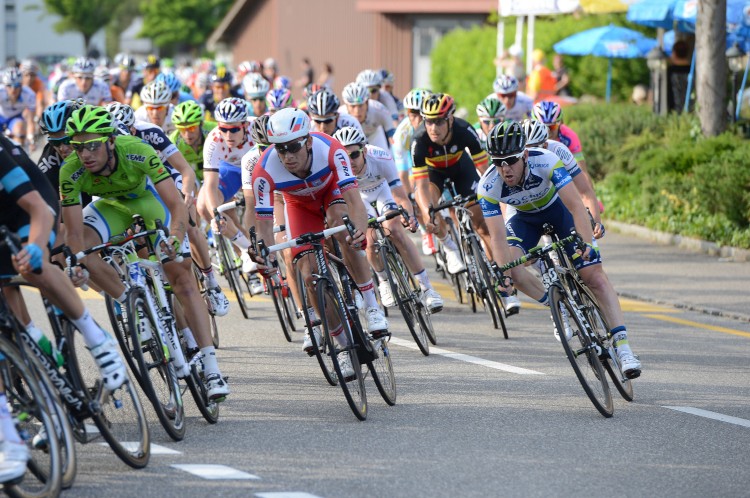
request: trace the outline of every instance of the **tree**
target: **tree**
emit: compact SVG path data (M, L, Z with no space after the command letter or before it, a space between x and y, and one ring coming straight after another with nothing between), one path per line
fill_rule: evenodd
M699 117L703 134L707 136L715 136L723 132L727 126L726 107L727 63L725 55L726 21L726 0L701 0L698 4L696 31L696 71L697 113Z
M44 0L44 4L48 12L60 16L61 20L56 23L54 27L57 32L61 33L69 31L76 31L83 35L86 53L89 49L92 37L101 29L111 21L121 0Z
M174 45L181 44L196 50L204 45L210 35L233 3L233 0L146 0L141 3L141 11L144 17L144 23L140 36L151 38L157 46Z

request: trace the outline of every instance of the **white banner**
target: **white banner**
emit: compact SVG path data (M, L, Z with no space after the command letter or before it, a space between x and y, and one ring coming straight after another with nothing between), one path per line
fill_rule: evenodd
M499 0L500 8L500 15L503 17L513 16L544 15L570 13L574 11L579 7L579 0Z

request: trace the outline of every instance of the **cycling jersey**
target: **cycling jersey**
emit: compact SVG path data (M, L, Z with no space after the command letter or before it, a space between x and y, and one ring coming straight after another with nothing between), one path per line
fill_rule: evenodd
M42 151L40 158L37 164L38 168L47 179L53 187L55 191L55 200L59 205L59 194L56 193L59 189L59 179L60 169L63 163L64 158L60 156L56 149L47 143ZM85 193L82 196L82 204L86 205L91 202L91 196Z
M164 121L164 125L160 127L164 132L164 133L168 135L177 130L172 122L172 118L174 107L172 104L168 104L168 108L166 116ZM149 117L147 112L146 105L144 105L135 110L134 115L136 121L140 121L147 122L152 124Z
M392 197L391 188L400 186L401 182L398 175L393 158L389 152L376 146L366 145L364 153L365 165L364 169L357 177L360 194L366 206L368 217L374 217L391 210L397 209L398 205Z
M512 120L520 122L527 118L531 118L534 104L533 100L529 96L522 92L518 91L516 94L516 99L513 108L507 108L504 115L506 119ZM486 98L498 99L498 94L494 93L490 93Z
M11 102L7 90L7 86L0 86L0 121L9 121L14 118L22 116L23 111L27 109L34 113L36 106L36 96L33 90L24 85L16 102Z
M552 152L560 158L569 174L573 178L582 172L575 158L570 150L562 143L558 141L549 139L547 145L546 149Z
M396 167L398 171L409 172L413 166L410 149L414 133L414 129L407 116L399 124L394 134L393 138L392 151Z
M175 130L169 137L172 142L182 154L185 159L195 172L198 180L202 183L203 179L203 156L202 149L209 132L217 126L216 123L204 123L201 126L203 137L203 141L200 145L197 153L192 146L188 145L181 136L179 130Z
M252 190L252 174L263 153L258 145L256 144L242 157L241 164L241 172L242 188L248 190Z
M567 146L578 162L585 160L580 140L575 132L564 124L561 124L558 131L558 140L566 146Z
M368 110L364 122L360 123L362 129L370 144L386 149L391 148L388 139L392 137L395 132L395 128L389 112L385 106L377 101L370 99L368 102ZM345 104L340 106L338 110L340 114L348 114L347 106Z
M449 143L445 145L439 145L431 141L426 131L424 122L415 130L411 148L411 153L413 164L413 176L415 181L426 178L442 191L445 179L450 179L454 182L458 195L472 195L479 176L476 168L483 168L487 165L489 158L488 154L482 147L476 132L466 120L455 117ZM466 155L467 149L471 156Z
M87 104L98 106L106 102L110 102L113 100L109 86L101 80L95 78L91 87L86 93L81 92L74 79L68 78L60 84L57 94L57 101L68 100L73 100L81 97Z
M171 175L176 176L178 174L168 162L169 157L178 152L177 148L167 136L165 132L158 126L146 121L135 121L133 125L135 131L134 135L153 147L157 152L161 160L169 170Z
M246 130L245 135L245 140L239 147L231 148L227 146L218 127L210 131L206 138L203 148L203 171L210 171L219 173L219 189L223 196L223 202L228 202L240 188L242 183L241 169L242 159L252 148L254 144Z
M398 120L399 112L398 106L396 102L394 97L389 93L382 90L379 93L378 103L379 102L384 105L389 112L391 116L391 120L394 121Z

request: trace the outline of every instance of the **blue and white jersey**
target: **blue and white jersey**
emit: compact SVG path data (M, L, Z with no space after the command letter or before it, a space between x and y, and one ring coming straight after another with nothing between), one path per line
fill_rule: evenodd
M566 145L559 141L548 139L546 149L558 156L572 178L576 177L581 171L580 167L574 155Z
M57 101L68 100L74 100L81 97L87 104L98 106L113 100L109 85L97 78L94 79L92 84L88 91L84 93L79 89L73 78L68 78L61 83L57 93Z
M4 85L0 87L0 116L6 120L21 116L24 110L27 109L34 113L36 106L36 95L33 90L26 86L23 86L19 97L15 102L11 102L6 88Z
M504 183L501 174L496 166L492 165L481 178L477 189L478 199L485 217L501 216L499 203L507 204L506 214L509 220L516 212L527 213L536 213L544 211L559 198L558 193L559 189L572 182L572 178L557 155L544 149L534 148L528 150L528 160L526 174L522 184L514 187L510 187Z

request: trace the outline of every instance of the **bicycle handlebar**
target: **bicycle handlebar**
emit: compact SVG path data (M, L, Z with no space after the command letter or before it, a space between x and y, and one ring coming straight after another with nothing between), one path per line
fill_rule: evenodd
M263 241L258 241L259 249L264 259L271 253L298 246L309 244L316 241L321 240L348 229L349 228L344 224L332 228L326 229L321 232L312 232L303 234L296 238L282 243L266 247L263 243ZM264 249L260 249L262 245Z
M245 199L243 198L238 200L232 201L221 205L214 209L214 214L216 217L220 213L230 210L234 209L237 207L245 205Z

